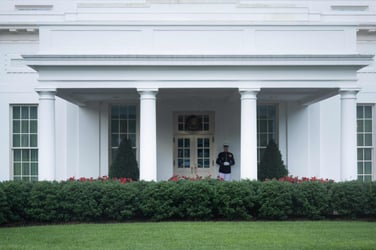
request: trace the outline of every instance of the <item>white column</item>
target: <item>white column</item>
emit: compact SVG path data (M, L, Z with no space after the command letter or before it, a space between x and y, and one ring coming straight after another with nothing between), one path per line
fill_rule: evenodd
M38 159L38 181L46 180L51 181L56 179L55 172L55 106L55 99L56 89L36 89L36 91L39 95L38 118L38 146L39 150Z
M241 99L241 131L240 164L240 179L246 179L257 180L257 95L260 89L240 89Z
M140 180L153 181L157 181L157 155L156 124L156 95L159 89L138 89L140 96L140 161L139 165L140 169Z
M357 179L357 139L356 135L357 131L356 114L356 96L359 89L340 89L341 105L341 152L340 150L341 158L341 181L353 180Z

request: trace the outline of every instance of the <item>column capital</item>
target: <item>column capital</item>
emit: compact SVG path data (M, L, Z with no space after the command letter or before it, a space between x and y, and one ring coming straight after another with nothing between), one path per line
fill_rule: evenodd
M241 94L246 93L254 93L258 94L256 93L260 92L260 88L239 88L239 91Z
M159 90L158 88L137 88L137 92L139 92L141 94L145 93L149 93L152 94L152 93L156 94Z
M352 87L354 88L340 88L339 91L340 96L341 94L341 99L356 98L357 93L361 90L361 89L357 87Z
M49 94L47 93L55 95L57 91L57 89L55 88L35 88L34 90L39 94Z
M39 95L39 100L55 100L55 98L56 92L57 92L55 88L36 88L35 90Z
M257 95L260 91L260 88L239 88L239 92L241 96L241 100L252 99L257 99Z

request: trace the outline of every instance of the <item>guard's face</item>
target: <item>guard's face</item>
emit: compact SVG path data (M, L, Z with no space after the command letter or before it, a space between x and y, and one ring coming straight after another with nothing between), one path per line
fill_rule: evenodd
M228 147L223 147L224 151L224 152L228 152Z

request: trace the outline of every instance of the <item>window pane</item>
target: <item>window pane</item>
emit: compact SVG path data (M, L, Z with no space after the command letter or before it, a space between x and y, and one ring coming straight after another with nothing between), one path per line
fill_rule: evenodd
M371 160L371 149L367 148L365 149L364 150L364 160Z
M19 120L14 120L13 123L13 133L20 133L21 131L20 124L21 124Z
M363 163L362 162L358 162L358 175L363 174Z
M120 143L119 142L119 135L117 134L112 134L111 139L111 143L112 147L118 147Z
M119 108L119 115L120 119L127 119L127 108L126 106L122 106L120 107Z
M360 146L364 146L363 134L357 134L357 145Z
M365 140L364 145L367 146L372 146L372 134L365 134ZM360 143L359 146L361 145Z
M21 118L24 119L29 119L29 107L24 106L22 107L21 108Z
M13 119L20 119L21 117L21 111L19 106L14 106L13 109Z
M363 160L364 159L363 154L363 149L359 149L359 147L357 151L357 156L358 160Z
M31 175L38 175L38 164L36 163L32 163L31 166Z
M31 120L30 123L30 133L37 133L37 121L35 120Z
M259 139L260 137L260 146L262 146L266 147L268 143L268 141L267 134L260 134Z
M364 117L369 119L372 118L372 107L370 106L364 106Z
M183 147L183 139L178 139L178 147Z
M16 163L17 162L21 161L21 150L18 149L16 150L17 149L13 150L13 155L14 155L13 159Z
M136 120L129 120L129 131L127 132L132 133L136 133Z
M120 126L120 133L127 133L127 120L120 120L119 124Z
M204 166L205 168L209 168L210 166L210 160L209 159L205 159L204 162Z
M112 133L117 132L117 133L120 132L119 129L119 121L117 120L112 120L111 123L111 129Z
M136 119L136 106L129 106L128 111L128 115L129 119Z
M132 147L136 147L136 134L130 134L129 137L129 139L131 142Z
M15 163L14 166L14 172L13 170L14 175L21 175L21 163Z
M367 132L372 132L372 120L365 120L365 124L364 131Z
M357 120L357 132L364 132L364 125L363 120Z
M30 107L30 119L37 119L37 107Z
M28 134L24 135L26 134L22 134L21 137L21 146L24 147L28 147L29 145L29 136Z
M111 115L112 119L118 119L119 115L119 106L112 106L111 111Z
M28 163L23 163L22 166L22 175L30 175L30 164Z
M31 151L31 161L36 162L38 161L38 150L34 149L29 151Z
M21 143L20 144L21 136L20 134L14 134L13 137L13 147L20 147Z
M23 120L21 124L22 125L21 129L22 133L29 133L29 121L27 120Z
M37 134L31 134L30 137L30 147L37 147Z
M205 149L204 152L204 157L209 157L209 149Z
M371 174L372 172L372 166L371 162L365 162L364 165L364 174Z
M209 147L210 145L210 140L207 138L205 138L204 141L204 147Z
M30 154L29 156L30 151L26 149L27 150L22 150L22 160L23 162L31 160L30 159Z

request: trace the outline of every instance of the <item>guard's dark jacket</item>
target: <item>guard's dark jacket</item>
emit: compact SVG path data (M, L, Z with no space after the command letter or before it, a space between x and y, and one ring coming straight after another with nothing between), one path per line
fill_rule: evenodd
M216 162L220 167L219 168L219 172L227 174L227 173L231 173L231 166L235 164L235 160L233 154L230 152L221 152L218 156ZM224 162L229 162L230 165L228 166L223 166Z

